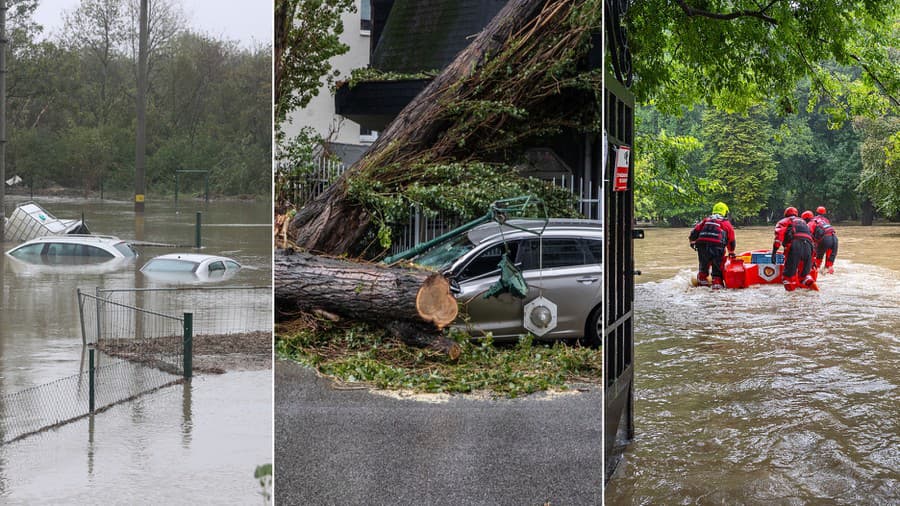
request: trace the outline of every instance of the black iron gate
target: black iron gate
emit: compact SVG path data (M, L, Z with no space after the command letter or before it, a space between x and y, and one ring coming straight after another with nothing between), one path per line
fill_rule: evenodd
M633 316L634 283L633 228L633 156L617 156L620 147L633 148L634 130L634 97L618 80L606 74L604 82L605 111L604 122L608 143L608 153L604 181L604 220L606 252L604 266L604 377L605 397L604 462L607 481L614 470L624 446L633 436L633 381L634 377ZM627 176L620 170L617 176L617 161L626 160Z

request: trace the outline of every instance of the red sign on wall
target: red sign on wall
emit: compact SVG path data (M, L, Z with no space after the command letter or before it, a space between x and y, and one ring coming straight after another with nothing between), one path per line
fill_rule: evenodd
M628 183L630 160L630 147L626 146L620 146L616 148L616 161L613 184L613 191L624 191L628 190Z

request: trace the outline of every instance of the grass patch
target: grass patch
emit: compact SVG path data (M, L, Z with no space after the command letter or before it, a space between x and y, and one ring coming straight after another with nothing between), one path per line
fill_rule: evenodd
M512 344L495 344L488 337L475 342L465 333L452 331L450 336L460 344L462 353L456 362L439 353L408 346L375 328L360 324L347 327L323 322L298 324L276 328L276 352L279 357L294 360L342 381L361 383L384 389L408 389L420 392L466 393L484 391L499 396L514 397L548 389L565 389L576 383L600 384L602 350L569 345L561 342L547 344L535 342L529 335Z

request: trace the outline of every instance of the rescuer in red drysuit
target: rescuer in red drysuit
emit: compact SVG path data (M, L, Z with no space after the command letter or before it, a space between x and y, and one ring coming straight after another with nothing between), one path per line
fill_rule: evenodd
M826 207L820 206L817 209L817 215L813 217L811 222L815 222L815 228L812 229L815 248L815 260L817 268L821 268L822 261L825 259L826 272L830 275L834 273L833 265L838 251L838 240L834 229L829 220L825 217L826 211Z
M725 218L728 212L727 204L718 201L713 207L711 215L705 218L695 225L689 236L691 247L697 251L698 255L699 270L697 277L700 286L711 286L714 290L724 287L722 272L727 247L730 257L734 257L735 245L735 235L733 227L729 221ZM709 278L710 270L712 275L711 282Z
M810 287L816 282L809 273L813 265L813 239L809 227L805 221L799 217L797 209L793 207L787 207L784 213L784 218L777 223L775 229L775 239L771 256L772 263L776 264L776 251L784 244L785 263L782 276L784 288L788 291L794 291L801 278L805 286Z

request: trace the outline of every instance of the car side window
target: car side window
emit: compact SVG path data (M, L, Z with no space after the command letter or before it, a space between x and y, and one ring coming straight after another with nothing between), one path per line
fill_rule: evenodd
M209 272L221 271L225 271L226 270L225 265L222 261L216 261L209 264Z
M602 262L602 241L598 239L585 239L584 242L586 244L587 252L587 263L591 263L598 264Z
M586 250L581 239L573 238L547 238L543 239L529 239L521 257L522 270L536 270L540 268L548 269L562 267L577 266L595 262L586 262ZM538 262L542 251L543 255L543 263Z
M100 248L94 246L86 245L82 245L82 255L97 258L110 258L114 257L114 255Z
M20 258L31 257L36 257L40 256L45 245L46 244L40 243L36 243L19 248L11 252L10 255L16 257Z
M471 279L477 277L499 270L498 266L504 253L509 252L509 259L515 263L520 242L518 240L505 243L500 243L490 247L483 251L466 265L457 277L461 280Z

